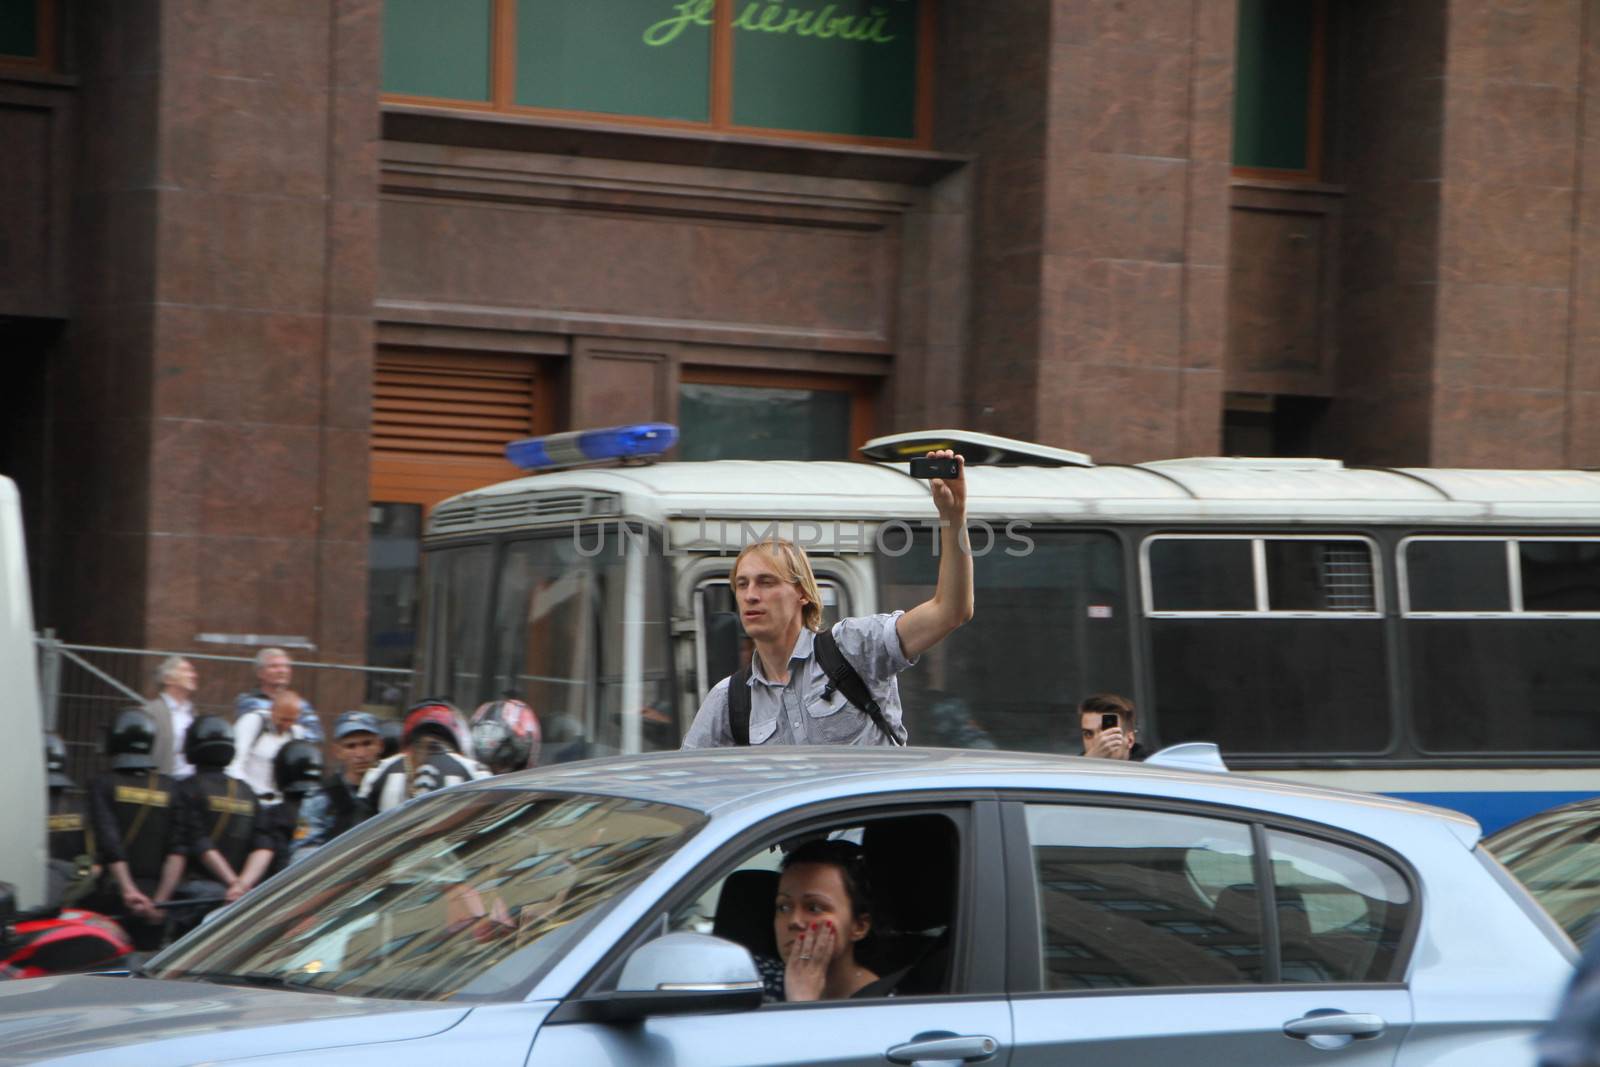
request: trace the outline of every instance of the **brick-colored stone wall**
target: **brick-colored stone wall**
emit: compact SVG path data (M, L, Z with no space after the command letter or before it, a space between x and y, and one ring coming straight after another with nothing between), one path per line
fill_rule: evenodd
M76 28L83 50L83 145L77 312L57 379L56 468L79 471L48 524L60 550L50 614L72 639L189 648L198 632L304 634L322 657L359 660L364 656L367 476L376 223L377 86L381 29L380 0L330 0L316 4L215 3L203 6L151 0L86 9Z
M1002 27L986 6L984 43L951 42L957 53L941 74L961 87L959 101L942 115L941 148L978 155L972 358L976 427L1087 451L1104 461L1127 462L1216 449L1219 437L1226 308L1232 81L1236 5L1229 1L1155 0L1103 5L1061 0L1050 7L1048 25L1029 23L1024 4L1010 10ZM960 23L967 6L957 3L946 17Z

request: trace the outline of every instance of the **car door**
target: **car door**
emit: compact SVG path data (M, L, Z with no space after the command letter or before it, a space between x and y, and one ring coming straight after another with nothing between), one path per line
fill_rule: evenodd
M1070 1063L1077 1067L1171 1067L1176 1063L1338 1064L1342 1067L1390 1067L1411 1022L1411 1001L1398 977L1414 920L1411 884L1399 865L1340 840L1258 824L1246 817L1197 809L1164 809L1109 800L1080 804L1036 802L1008 804L1004 813L1010 890L1014 1049L1010 1067Z
M998 809L992 800L908 809L874 807L870 813L836 812L825 822L803 830L791 825L712 860L657 912L656 927L710 933L740 941L739 924L715 913L733 893L723 889L746 875L776 868L782 854L776 845L796 841L796 833L863 836L868 854L876 847L900 852L877 866L891 886L874 885L877 892L917 898L918 865L905 857L906 829L946 819L956 835L948 962L941 986L880 999L768 1004L742 1012L654 1016L628 1024L591 1021L575 1010L556 1012L537 1035L530 1065L643 1062L711 1067L753 1064L881 1067L885 1064L1005 1064L1011 1041L1010 1008L1004 990L1003 954L993 948L1004 943L1005 914ZM573 1006L603 998L606 976L600 976L570 1002ZM763 902L768 929L772 904Z

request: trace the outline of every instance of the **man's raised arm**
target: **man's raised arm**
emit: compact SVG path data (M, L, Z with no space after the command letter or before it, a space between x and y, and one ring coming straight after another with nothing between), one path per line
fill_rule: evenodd
M936 588L932 598L906 611L897 619L897 632L905 658L913 660L971 619L974 613L973 561L966 529L966 483L963 476L952 480L930 479L930 488L940 519L940 561ZM928 452L929 458L955 458L964 473L964 462L950 450Z

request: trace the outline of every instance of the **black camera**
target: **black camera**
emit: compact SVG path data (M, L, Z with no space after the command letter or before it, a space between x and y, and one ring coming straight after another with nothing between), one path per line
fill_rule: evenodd
M920 457L911 459L909 472L912 477L920 479L930 479L934 478L950 480L959 479L961 475L961 464L957 458Z

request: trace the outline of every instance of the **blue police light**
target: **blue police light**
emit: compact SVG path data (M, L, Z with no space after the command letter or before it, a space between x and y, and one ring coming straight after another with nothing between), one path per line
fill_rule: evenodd
M548 469L615 460L638 459L661 455L674 446L678 436L677 427L666 423L646 423L572 432L522 439L508 443L505 450L509 460L521 468L529 470Z

